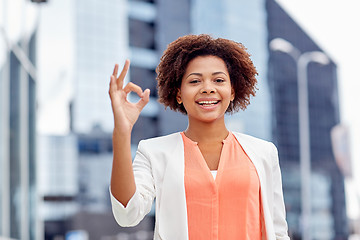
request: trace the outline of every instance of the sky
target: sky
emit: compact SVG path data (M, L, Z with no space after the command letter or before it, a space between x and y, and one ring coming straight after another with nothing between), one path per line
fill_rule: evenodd
M360 32L359 28L360 18L360 1L356 0L276 0L303 29L337 65L338 69L338 83L340 103L340 107L341 123L348 127L350 134L350 143L351 158L353 169L353 179L346 179L347 194L349 202L348 215L354 218L360 215L359 202L360 204L360 177L356 173L360 171L360 107L356 105L360 102L360 75L358 72L360 62L359 58L360 54Z

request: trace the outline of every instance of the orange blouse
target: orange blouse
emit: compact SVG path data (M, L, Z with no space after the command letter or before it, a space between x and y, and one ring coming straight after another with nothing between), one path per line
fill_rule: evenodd
M181 133L184 142L185 162L185 189L187 209L189 240L209 240L228 239L261 240L261 211L260 184L256 169L232 133L230 133L223 143L217 174L215 180L211 173L196 142L194 142Z

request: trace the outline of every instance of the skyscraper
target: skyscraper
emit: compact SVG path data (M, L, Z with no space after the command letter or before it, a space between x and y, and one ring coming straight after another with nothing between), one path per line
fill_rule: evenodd
M119 63L121 67L125 58L129 57L128 30L128 5L126 0L114 1L79 0L71 3L74 8L74 16L75 32L73 32L75 66L73 69L73 80L75 84L74 95L71 112L72 131L76 133L86 133L91 131L95 127L100 127L105 131L111 133L113 126L113 120L110 101L108 94L109 79L115 63Z
M310 129L311 171L311 180L312 184L311 199L312 212L310 225L313 238L318 239L347 239L348 232L345 205L344 178L336 164L332 149L330 132L332 128L340 122L338 90L337 84L336 65L332 60L329 64L321 65L310 61L305 72L308 80L308 92ZM299 237L302 233L300 215L302 211L301 207L299 158L300 154L298 108L298 84L296 63L290 54L277 51L272 51L269 47L269 66L268 77L271 89L273 139L278 148L282 167L285 202L287 209L287 216L291 234ZM317 51L322 52L321 48L306 34L274 0L267 0L266 5L268 16L268 43L277 38L281 38L292 44L302 54L306 52Z
M36 82L37 78L35 66L37 25L35 20L37 10L33 4L22 1L18 1L17 9L11 1L2 1L0 5L2 10L1 29L0 51L2 54L0 58L0 140L0 177L0 236L11 238L28 240L37 238L38 221L37 214L36 171ZM26 26L23 18L15 22L13 16L21 15L25 17L25 13L28 17Z

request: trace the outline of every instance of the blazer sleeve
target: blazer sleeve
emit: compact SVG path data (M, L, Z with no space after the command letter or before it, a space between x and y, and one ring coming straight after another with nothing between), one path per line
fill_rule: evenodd
M134 194L125 207L114 197L110 190L110 195L113 214L115 219L120 226L125 227L135 226L143 219L146 214L150 212L155 195L155 190L154 179L152 174L151 163L149 157L147 157L146 151L142 140L139 144L133 164L133 168L136 186L136 190Z
M273 182L274 205L273 206L273 222L276 238L278 240L290 240L288 233L288 224L287 226L285 207L283 195L281 173L279 163L278 153L277 149L274 144L271 143L272 147L272 151L271 151L273 162L272 170Z

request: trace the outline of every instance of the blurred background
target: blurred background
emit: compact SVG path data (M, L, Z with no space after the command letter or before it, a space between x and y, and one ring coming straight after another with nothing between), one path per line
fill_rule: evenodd
M140 140L183 130L187 127L186 116L165 109L157 101L155 69L167 44L183 35L205 33L241 42L247 47L258 70L258 91L247 110L226 118L227 128L274 142L278 148L283 179L283 188L291 239L346 240L360 239L360 181L359 177L360 111L356 104L360 102L358 67L360 34L358 29L360 5L358 1L292 0L102 0L0 0L0 239L43 240L114 240L153 239L154 213L153 209L140 225L134 228L121 228L114 221L110 208L109 185L112 157L112 135L113 121L108 93L109 78L115 63L123 64L127 57L132 61L127 80L151 90L151 97L134 128L132 138L133 154Z

